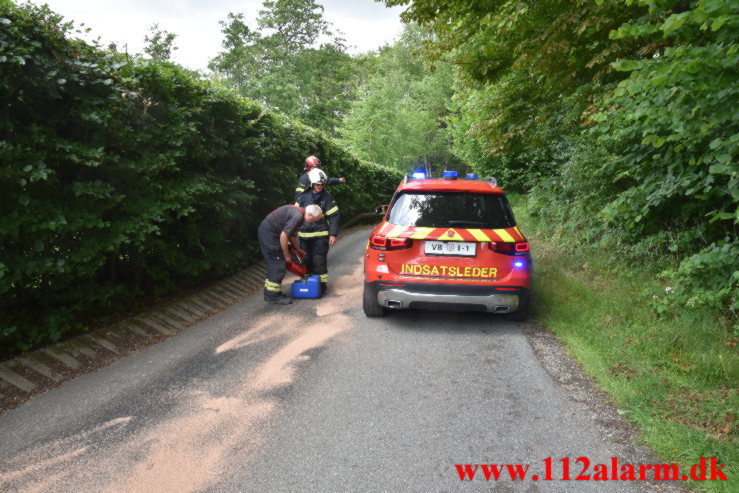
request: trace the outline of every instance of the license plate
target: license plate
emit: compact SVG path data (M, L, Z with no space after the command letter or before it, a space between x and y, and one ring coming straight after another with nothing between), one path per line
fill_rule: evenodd
M463 256L476 256L476 242L453 242L435 241L427 240L424 247L425 254L430 255L440 255Z

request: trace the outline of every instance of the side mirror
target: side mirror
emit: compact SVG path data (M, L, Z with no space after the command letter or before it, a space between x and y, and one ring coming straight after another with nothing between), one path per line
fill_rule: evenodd
M380 205L375 209L375 213L379 215L383 215L387 212L388 206L389 205Z

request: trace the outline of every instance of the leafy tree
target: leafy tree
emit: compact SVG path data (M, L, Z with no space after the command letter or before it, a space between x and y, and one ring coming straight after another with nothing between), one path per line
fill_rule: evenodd
M460 79L456 94L461 99L468 90L475 101L471 108L476 114L471 136L475 138L487 155L521 151L522 146L531 147L532 142L521 138L543 123L571 123L562 121L561 99L578 91L581 99L571 102L587 105L591 95L583 91L583 84L596 90L609 82L622 79L623 75L612 70L609 64L623 54L634 52L636 44L627 40L616 42L608 38L610 31L622 25L639 7L625 7L622 3L585 0L550 0L528 1L496 0L463 0L452 2L440 0L385 0L388 6L411 4L402 16L405 21L417 23L430 29L435 35L425 40L425 53L432 61L445 56L459 67ZM572 117L580 118L578 112L571 112ZM601 84L593 87L593 81Z
M149 34L145 35L145 41L147 44L144 48L144 52L152 58L152 59L160 61L169 61L173 52L178 49L174 44L177 35L175 34L159 28L158 22L150 27Z
M392 46L382 50L373 63L372 71L360 89L361 94L344 121L340 133L350 149L364 159L393 166L404 171L419 165L440 170L457 161L450 153L450 137L446 123L449 101L452 95L453 70L451 65L443 61L436 62L433 67L429 67L413 53L419 49L426 34L416 26L411 25L406 27L401 39Z
M242 13L229 13L226 21L220 21L224 35L223 51L210 62L210 68L241 94L264 103L305 123L333 134L354 94L356 75L351 57L347 54L343 39L332 34L327 23L323 18L323 8L313 0L275 0L264 2L264 9L259 12L256 31L249 28ZM315 47L322 37L329 37L329 41Z
M273 32L266 37L275 40L274 47L284 53L296 54L315 45L321 35L331 35L328 24L323 18L323 7L313 0L266 0L262 5L266 8L259 12L258 24L262 32Z

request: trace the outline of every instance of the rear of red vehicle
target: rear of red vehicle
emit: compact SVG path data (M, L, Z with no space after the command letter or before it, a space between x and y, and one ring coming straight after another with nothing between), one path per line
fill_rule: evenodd
M369 316L382 316L386 309L429 308L476 310L505 314L514 319L525 319L528 306L530 282L530 267L529 244L518 227L503 191L493 183L479 180L425 179L405 182L398 187L384 220L371 232L365 254L364 312Z

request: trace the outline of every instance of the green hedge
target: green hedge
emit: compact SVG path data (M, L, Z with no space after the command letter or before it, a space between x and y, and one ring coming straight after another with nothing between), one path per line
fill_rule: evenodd
M348 183L334 190L345 219L385 202L400 178L399 172L361 162L315 130L264 110L260 105L226 91L177 66L135 59L69 38L72 27L46 7L20 6L0 0L0 233L0 356L27 349L82 328L99 318L128 309L146 297L157 296L237 271L259 257L255 231L264 214L290 200L306 154L318 154L331 176L345 176Z

